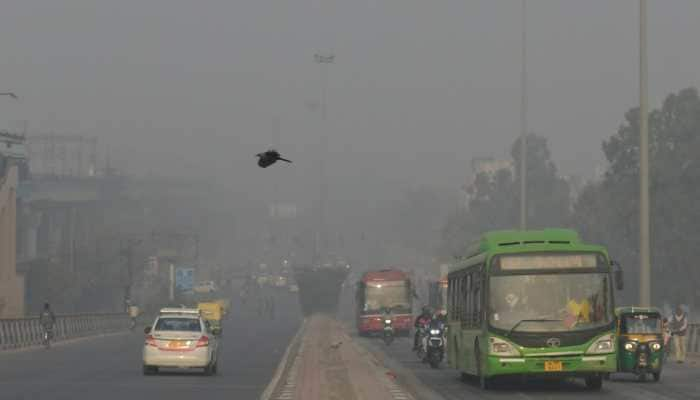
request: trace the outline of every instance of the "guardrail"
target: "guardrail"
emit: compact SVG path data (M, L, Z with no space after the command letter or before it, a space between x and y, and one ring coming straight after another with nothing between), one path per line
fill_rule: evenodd
M700 324L690 324L688 334L689 335L688 340L688 347L687 351L690 353L700 353Z
M110 314L92 314L60 315L56 316L56 322L53 332L53 340L58 341L121 331L129 329L130 319L126 313ZM42 344L43 329L37 316L33 318L0 319L0 351L38 345Z

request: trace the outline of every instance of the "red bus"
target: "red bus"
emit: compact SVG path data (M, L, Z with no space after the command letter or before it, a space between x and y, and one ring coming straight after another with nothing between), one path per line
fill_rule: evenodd
M408 335L413 324L412 303L412 291L411 282L408 275L402 271L395 269L385 269L383 270L366 272L358 283L356 294L356 321L358 333L362 336L381 333L383 329L382 313L384 308L391 308L394 329L400 334Z

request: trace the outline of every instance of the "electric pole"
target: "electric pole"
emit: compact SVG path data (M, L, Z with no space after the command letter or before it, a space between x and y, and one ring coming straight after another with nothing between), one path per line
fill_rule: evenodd
M315 62L320 65L321 81L320 106L321 120L319 143L320 147L319 156L319 196L318 219L318 225L316 239L315 264L323 264L326 254L326 224L325 220L326 214L328 188L325 173L325 160L328 150L328 138L326 130L327 104L326 105L328 74L328 65L334 63L335 55L331 53L327 54L316 53L314 57Z
M647 56L647 0L640 0L640 29L639 33L640 55L639 65L640 111L640 226L640 306L651 306L651 291L650 278L651 274L650 255L650 234L649 179L649 144L648 121L648 98L647 87L648 83Z
M522 0L521 19L522 30L521 35L521 94L520 117L520 230L527 230L527 174L526 170L527 166L527 132L528 128L527 123L527 58L526 47L527 43L526 28L526 0Z

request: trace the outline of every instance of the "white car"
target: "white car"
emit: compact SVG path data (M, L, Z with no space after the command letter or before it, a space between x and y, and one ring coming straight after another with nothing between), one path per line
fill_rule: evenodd
M217 373L218 350L217 329L210 330L208 326L197 309L175 308L171 309L163 309L151 327L144 329L146 334L143 352L143 375L157 374L160 368L179 368L183 369L202 368L206 375L212 375Z

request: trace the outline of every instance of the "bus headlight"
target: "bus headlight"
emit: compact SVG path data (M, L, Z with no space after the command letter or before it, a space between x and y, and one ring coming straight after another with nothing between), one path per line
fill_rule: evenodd
M588 354L599 354L610 353L614 352L613 335L608 334L600 337L591 344L586 352Z
M521 356L520 352L510 343L504 340L495 337L491 337L490 340L489 353L492 354L502 356Z
M636 351L637 345L637 343L632 341L630 342L626 342L624 345L625 350L631 352Z
M653 351L657 351L661 350L662 345L658 342L652 342L650 345L650 346Z

